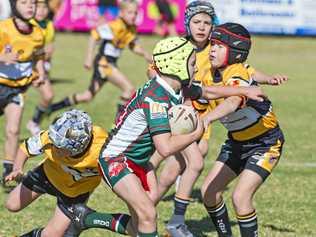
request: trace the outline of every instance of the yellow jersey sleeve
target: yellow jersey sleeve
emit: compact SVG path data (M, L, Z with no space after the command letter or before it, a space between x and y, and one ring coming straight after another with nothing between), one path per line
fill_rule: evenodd
M35 156L43 154L43 148L46 144L44 143L47 143L48 139L47 131L44 131L40 133L25 140L20 146L20 147L26 155L31 156Z
M55 29L52 21L50 21L52 20L48 21L46 29L45 40L45 44L49 44L53 42L55 38Z
M256 71L255 68L254 68L248 64L244 64L244 66L247 70L249 76L252 77L254 76L252 75L254 75Z

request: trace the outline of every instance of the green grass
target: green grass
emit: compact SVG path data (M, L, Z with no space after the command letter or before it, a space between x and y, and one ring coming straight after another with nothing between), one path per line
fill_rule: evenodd
M274 73L278 72L287 74L291 81L280 87L264 87L272 101L286 137L286 142L283 155L278 166L256 195L255 202L260 224L260 236L282 237L299 236L316 236L316 152L315 139L316 127L313 123L316 113L314 104L316 83L315 79L316 39L304 38L255 37L252 52L248 61L251 65L267 73ZM54 85L57 100L76 91L80 91L86 88L90 81L91 73L82 68L87 40L86 34L73 34L65 33L57 35L56 52L53 62L52 78L59 82ZM38 226L43 226L53 213L56 202L54 198L45 195L19 213L8 213L1 204L0 211L0 237L5 237L23 233ZM107 128L111 127L119 93L117 89L108 83L92 103L78 106L91 114L95 123ZM197 201L189 206L187 214L187 223L196 236L216 236L213 228L201 203ZM126 211L125 205L102 183L92 196L89 205L101 211L115 212ZM126 50L119 62L120 67L138 87L147 80L145 74L146 65L144 60ZM206 161L206 167L194 190L194 196L199 198L199 188L207 172L211 167L226 134L220 124L215 124L208 157ZM170 216L173 206L172 197L174 190L171 190L159 205L159 231L163 232L164 225ZM32 114L34 107L38 100L38 94L32 87L27 94L25 111L22 125L21 138L29 136L25 128L25 124ZM231 204L230 197L233 183L225 194L235 235L239 236L238 227ZM88 230L81 236L117 236L102 230ZM141 38L145 48L151 50L157 38L147 36ZM35 166L42 158L36 158L28 162L27 169ZM7 194L0 190L0 203L4 203ZM47 127L52 120L53 116L44 121L43 128ZM3 148L4 136L0 136L1 149L0 153L3 157ZM4 118L0 117L0 130L3 135Z

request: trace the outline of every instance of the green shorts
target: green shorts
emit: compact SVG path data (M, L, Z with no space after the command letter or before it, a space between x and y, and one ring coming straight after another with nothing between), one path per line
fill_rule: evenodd
M129 174L134 174L139 178L142 185L145 191L150 191L149 186L147 180L147 174L149 170L149 169L141 166L128 159L124 156L121 156L117 157L108 159L104 158L99 158L99 166L100 172L104 180L108 186L112 189L115 185L118 182L124 177Z

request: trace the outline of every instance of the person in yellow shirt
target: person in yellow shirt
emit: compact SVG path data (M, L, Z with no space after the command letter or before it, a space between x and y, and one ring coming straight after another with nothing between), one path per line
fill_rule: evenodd
M6 182L19 178L23 175L23 167L29 158L43 154L45 159L40 164L30 171L22 178L22 182L9 194L5 206L9 211L14 212L20 211L37 199L40 196L46 193L57 197L57 205L53 216L44 228L37 228L21 236L26 237L55 236L53 237L65 236L72 237L79 236L81 231L70 224L72 219L74 219L74 208L79 204L83 205L87 202L90 195L99 184L101 180L98 169L98 158L102 147L108 135L101 127L93 125L90 116L81 110L73 110L62 113L62 115L56 118L49 128L36 135L25 140L21 145L16 158L13 171L6 178ZM130 216L121 214L120 215L102 214L107 221L117 223L116 229L110 225L108 229L125 235Z
M205 127L219 119L228 131L228 135L227 139L222 146L220 153L214 165L208 174L202 186L202 196L205 207L210 216L219 236L232 236L231 226L229 221L228 212L222 195L228 184L236 178L239 177L233 192L232 197L234 207L242 237L253 237L258 236L258 224L256 212L253 203L253 199L256 192L270 174L277 164L280 158L284 141L284 137L273 109L271 101L267 97L261 102L252 100L241 96L232 96L223 100L217 101L217 107L207 114L204 118ZM211 36L211 40L212 48L210 52L210 56L212 64L212 73L214 77L222 86L247 87L258 84L249 75L246 67L242 64L246 61L251 45L250 33L242 25L235 23L226 23L216 27Z
M39 26L42 30L45 37L45 60L44 64L45 68L45 79L43 83L37 88L40 94L41 99L39 103L36 107L32 119L28 121L27 125L27 129L29 130L32 135L34 135L40 131L40 123L47 110L48 107L52 101L54 96L52 85L49 79L49 72L51 68L51 60L54 50L54 45L55 31L52 20L49 19L49 15L50 11L48 4L48 0L38 0L37 2L36 13L34 19L32 19L32 24Z
M31 84L38 86L44 79L43 53L44 39L42 32L40 28L29 23L29 20L34 16L36 7L35 0L10 0L13 17L0 21L0 114L4 114L5 118L5 138L3 167L4 167L1 181L3 186L5 186L4 178L12 171L13 162L17 152L19 135L24 102L23 98L23 94Z
M122 0L119 5L120 9L119 17L113 21L99 25L91 31L91 36L88 43L88 48L84 66L90 70L93 66L93 74L91 82L88 89L81 93L76 93L71 96L67 97L61 101L53 104L50 107L51 112L76 104L91 101L100 90L104 84L104 83L108 81L118 87L122 91L118 105L118 112L122 109L124 104L129 100L135 91L134 87L125 75L121 72L117 66L117 61L119 58L123 49L128 47L135 53L144 57L148 62L152 60L151 55L145 51L138 41L135 24L138 6L137 1L133 0ZM101 46L98 53L95 57L93 62L94 49L98 41L101 41Z

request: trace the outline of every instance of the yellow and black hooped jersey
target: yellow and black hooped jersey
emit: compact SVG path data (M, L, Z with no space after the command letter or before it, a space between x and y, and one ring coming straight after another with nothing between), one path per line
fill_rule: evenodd
M42 31L43 32L45 45L49 44L53 42L55 38L55 29L52 21L47 19L48 20L41 21L43 22L38 22L34 19L30 20L31 24L38 26Z
M42 31L39 27L35 26L32 27L32 32L28 33L28 34L20 32L17 28L13 19L14 18L10 18L0 22L0 54L11 53L18 53L18 62L14 64L7 64L0 62L0 84L2 84L11 87L23 87L28 85L36 78L36 74L33 70L33 62L37 60L44 55L44 37Z
M255 138L278 126L278 122L276 117L272 109L272 105L270 101L266 99L262 102L255 101L250 99L248 99L234 112L226 116L220 120L229 132L229 136L234 140L239 141L244 141ZM229 65L222 73L215 74L214 78L223 85L234 86L248 86L256 84L249 75L247 65L239 64ZM223 100L219 100L217 102L219 103Z
M100 151L108 135L101 127L93 126L93 135L91 143L89 146L87 151L79 157L73 158L64 156L60 149L56 148L52 143L48 135L48 131L44 131L37 135L29 138L19 147L29 156L34 156L44 154L45 158L43 162L44 171L49 181L61 192L67 196L74 197L84 193L91 192L97 187L101 180L98 170L98 160Z
M133 43L135 43L137 38L136 27L134 26L128 26L120 17L108 23L103 24L92 30L91 33L92 37L96 40L103 40L99 54L107 56L118 59L121 54L122 50Z

